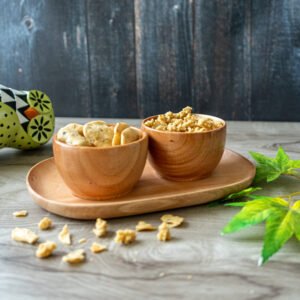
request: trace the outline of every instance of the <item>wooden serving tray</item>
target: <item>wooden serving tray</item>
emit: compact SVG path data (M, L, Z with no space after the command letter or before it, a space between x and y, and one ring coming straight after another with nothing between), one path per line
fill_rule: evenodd
M69 189L64 183L56 168L53 158L46 159L32 167L27 176L27 184L28 190L35 202L47 211L66 217L78 219L112 218L146 213L183 207L206 203L223 197L231 193L236 192L249 186L251 183L255 174L255 166L248 160L242 156L229 150L225 150L224 154L220 163L210 177L200 180L188 182L181 182L169 181L162 178L156 173L148 162L147 163L141 178L134 190L123 197L111 200L94 201L81 199L73 196Z

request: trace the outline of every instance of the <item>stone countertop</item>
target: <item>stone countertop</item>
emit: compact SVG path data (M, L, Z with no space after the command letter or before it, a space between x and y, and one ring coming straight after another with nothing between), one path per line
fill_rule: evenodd
M92 254L88 249L92 241L97 241L92 232L94 221L71 220L51 214L34 204L27 191L25 179L28 171L35 163L52 156L51 143L37 150L23 152L12 149L0 149L0 218L1 222L0 231L0 299L141 299L145 298L158 299L299 299L300 251L300 244L293 239L263 267L258 267L257 263L262 245L263 233L263 226L258 226L224 237L220 236L220 231L238 209L221 206L210 207L206 205L177 209L169 212L186 218L185 225L172 230L174 239L167 243L161 243L156 240L154 232L139 234L137 243L127 246L118 246L113 241L113 232L120 228L133 228L140 219L158 225L161 212L138 216L109 220L109 234L102 242L108 246L109 251L99 254ZM275 155L278 145L282 145L292 158L300 160L300 123L252 122L228 122L228 130L227 147L248 157L248 150L258 151L270 155ZM56 255L44 260L35 257L36 247L15 242L10 239L11 230L16 227L25 227L37 231L37 224L43 216L50 216L54 223L54 228L48 231L40 232L41 240L50 240L57 241L57 236L64 224L68 224L73 235L73 245L69 248L58 243ZM265 187L265 194L284 194L298 190L300 185L296 179L283 178ZM69 249L82 248L87 249L87 262L77 266L70 266L62 263L61 258ZM71 118L57 118L57 129L70 122L84 123L89 119ZM25 209L30 213L26 218L16 218L12 216L13 211ZM140 120L123 120L131 124L139 125ZM77 240L87 238L87 243L80 245ZM121 119L106 119L110 122L115 122Z

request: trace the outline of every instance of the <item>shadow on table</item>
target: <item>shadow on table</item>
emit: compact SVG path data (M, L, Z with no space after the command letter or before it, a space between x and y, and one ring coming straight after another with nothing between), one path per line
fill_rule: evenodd
M52 146L50 143L36 149L26 150L21 150L10 148L6 148L0 149L0 168L1 166L10 165L26 165L31 166L41 161L42 160L50 157L53 156L52 151Z

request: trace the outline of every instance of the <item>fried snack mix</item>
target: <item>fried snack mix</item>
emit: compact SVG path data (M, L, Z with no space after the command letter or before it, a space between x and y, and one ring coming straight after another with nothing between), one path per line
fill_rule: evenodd
M136 226L136 231L153 231L157 229L152 225L143 221L139 221L137 225Z
M157 239L160 241L164 241L164 242L169 240L171 239L171 235L170 230L168 226L164 221L159 227L159 231L157 235Z
M61 142L72 145L79 146L104 147L123 145L133 142L139 139L140 135L138 131L126 123L121 122L114 125L107 124L103 121L100 120L96 121L89 122L84 125L73 123L69 124L58 131L57 135L57 139Z
M122 131L123 131L128 128L129 128L129 125L126 123L119 122L121 123L117 123L114 128L114 134L113 138L112 143L113 146L120 145L121 145L121 135Z
M67 245L71 245L71 235L69 231L68 225L66 224L61 231L58 236L59 239L61 243Z
M91 252L95 253L99 253L104 251L107 250L107 247L104 245L94 242L91 246L90 248Z
M116 235L114 241L117 243L124 244L126 245L131 243L135 241L136 237L136 232L133 230L127 229L123 229L125 230L118 230L116 233Z
M52 220L50 218L46 217L45 217L41 219L38 225L39 229L43 230L47 230L51 228L52 224Z
M56 243L55 243L51 241L47 241L44 243L39 244L38 249L36 251L36 257L41 258L46 258L50 256L56 248L57 247Z
M90 145L92 145L98 147L107 147L112 146L112 141L114 133L114 129L113 128L102 121L94 121L92 122L86 123L83 127L83 132L84 136Z
M85 253L84 249L78 249L74 251L73 251L62 257L63 262L66 262L70 264L75 264L83 262L85 259Z
M57 134L57 138L58 140L67 144L78 146L88 146L89 144L85 137L83 135L83 127L81 124L71 123L60 129Z
M121 134L121 145L123 145L131 143L139 139L139 132L135 129L131 127L127 127L129 128L124 129Z
M39 236L37 235L32 231L26 228L14 228L12 232L11 237L13 240L21 242L30 244L34 244L39 238Z
M107 221L100 219L102 218L98 218L96 219L95 228L93 230L94 234L98 237L102 237L106 235L107 231Z
M177 113L169 112L160 115L145 122L145 125L151 128L164 131L179 132L204 132L220 128L224 126L224 123L221 121L215 120L211 118L198 115L192 113L192 108L188 106Z

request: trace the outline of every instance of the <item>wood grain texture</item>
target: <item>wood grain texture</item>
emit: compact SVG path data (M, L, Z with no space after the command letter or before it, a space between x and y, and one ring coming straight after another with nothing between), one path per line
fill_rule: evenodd
M142 124L142 130L148 133L149 139L149 161L155 170L163 177L171 180L180 181L190 181L209 176L217 166L221 159L224 151L226 139L226 124L223 120L215 118L215 122L222 122L223 126L220 128L206 132L195 132L191 133L187 132L174 132L157 130L149 127L144 124L146 121L153 119L153 116L144 120ZM212 116L206 115L197 115L201 118L212 118Z
M48 94L52 101L57 115L90 116L90 97L88 65L84 2L79 0L71 1L54 0L50 1L40 1L30 0L18 1L2 0L1 24L0 29L1 40L0 55L1 59L0 68L0 82L10 87L22 90L39 89Z
M252 1L253 18L252 21L252 63L253 73L252 116L259 120L285 120L288 115L290 120L299 120L299 98L300 88L299 81L300 77L299 40L300 18L299 20L300 6L299 1L271 1L270 3L259 1ZM261 112L268 106L268 114L264 115Z
M194 90L193 99L193 105L197 110L203 113L216 115L222 118L229 119L236 119L236 117L246 120L250 118L251 110L251 55L250 51L251 43L251 1L195 1L194 24L194 50L193 63L194 67L193 80L193 86Z
M142 0L135 0L135 22L136 44L137 80L137 87L138 99L141 109L141 113L140 117L145 117L172 110L178 111L183 107L191 104L192 98L191 80L192 76L192 25L193 1L179 0L152 1Z
M136 117L139 113L139 106L137 101L136 88L135 42L134 23L134 6L132 0L124 0L120 1L116 0L87 0L88 37L92 99L92 115L95 117L106 117L110 115L116 117Z
M112 200L90 201L85 198L81 199L73 196L70 190L63 181L62 177L59 173L53 158L45 160L33 167L28 174L27 179L27 184L28 190L35 202L49 212L55 213L62 216L77 219L95 219L99 217L106 219L111 218L134 215L195 205L206 203L226 196L249 186L255 174L255 169L253 165L243 157L233 152L227 150L216 170L210 177L200 180L185 182L177 182L164 180L154 170L148 162L138 183L130 193ZM103 177L103 181L112 181L107 178ZM102 186L102 182L98 180L97 183ZM91 187L89 193L94 192ZM134 178L127 178L128 181ZM111 190L116 191L112 187Z
M122 228L134 228L138 221L144 220L158 226L161 213L153 213L141 216L121 218L109 221L109 235L99 242L108 245L109 251L94 256L87 250L87 263L73 267L61 263L61 256L69 251L69 247L58 244L56 255L46 260L35 259L35 247L14 242L10 238L11 230L17 226L24 227L37 231L37 224L44 215L50 216L54 223L54 228L49 231L39 232L42 241L47 239L57 241L57 236L64 224L68 223L74 240L73 249L83 247L76 242L83 237L88 238L87 247L96 239L91 231L94 225L92 221L78 221L52 215L35 205L26 190L25 177L30 167L41 160L53 155L49 144L39 150L21 152L13 149L1 149L0 154L0 224L0 294L2 299L93 299L97 298L118 299L213 299L228 299L233 300L247 299L298 300L300 291L299 284L300 268L299 243L293 239L263 267L257 267L257 262L262 245L263 227L258 227L227 237L220 237L219 232L232 216L238 211L234 208L199 206L174 210L169 213L185 217L186 223L182 228L172 229L173 239L167 243L159 243L155 237L155 232L138 234L138 242L127 247L116 246L112 240L115 230ZM260 151L267 155L275 155L278 145L283 145L293 159L300 159L300 123L252 122L228 122L228 134L227 147L244 155L248 156L247 150ZM299 190L299 184L297 180L282 178L275 183L264 187L266 194L276 195ZM58 128L71 122L85 123L87 119L62 118L57 120ZM12 213L21 209L29 210L29 215L25 218L13 218ZM140 120L123 120L138 127ZM113 123L117 120L107 119L107 123Z
M139 140L125 145L106 147L73 146L57 141L56 137L53 138L53 151L55 163L58 171L65 183L75 196L85 199L100 200L115 198L122 196L130 192L137 183L141 176L146 162L148 151L148 135L135 127L140 136ZM49 185L57 189L56 192L60 194L60 190L56 184L51 183L52 179L48 178L50 180ZM63 195L66 189L61 190ZM43 172L48 172L46 167ZM48 182L47 179L44 184Z
M176 111L187 105L192 105L197 112L216 115L226 119L245 120L298 120L300 90L299 59L300 23L299 18L300 6L297 0L244 1L166 0L73 0L60 1L56 0L1 0L4 8L0 14L0 82L14 88L27 90L35 88L45 91L54 102L55 111L58 116L145 117L172 110Z

